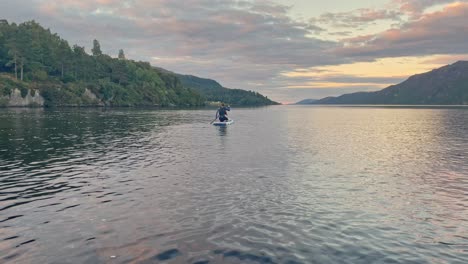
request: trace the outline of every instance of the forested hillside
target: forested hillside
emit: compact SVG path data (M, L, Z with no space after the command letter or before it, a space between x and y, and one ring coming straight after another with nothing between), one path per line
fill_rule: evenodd
M205 99L196 91L183 87L178 77L174 74L154 69L148 62L138 62L126 59L123 49L119 51L117 59L102 53L98 40L93 41L92 54L88 54L83 47L76 45L70 46L67 41L33 21L20 24L10 23L4 20L0 20L0 96L9 96L14 89L20 89L23 97L28 94L28 90L37 91L44 97L46 106L85 105L136 106L192 106L204 104Z

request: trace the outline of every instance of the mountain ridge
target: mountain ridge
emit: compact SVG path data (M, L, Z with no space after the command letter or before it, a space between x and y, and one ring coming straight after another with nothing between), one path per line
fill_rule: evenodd
M233 89L224 87L220 83L215 80L200 77L192 75L176 74L184 87L192 89L198 92L210 102L222 102L227 103L234 106L244 106L275 105L280 104L274 101L273 101L257 92L244 90L240 89Z
M300 105L312 104L314 103L319 100L317 99L306 99L299 101L293 104Z
M328 97L317 100L314 104L402 104L415 105L468 105L468 61L458 61L456 62L427 72L414 75L399 84L393 85L381 90L373 92L359 92L346 94L336 97Z

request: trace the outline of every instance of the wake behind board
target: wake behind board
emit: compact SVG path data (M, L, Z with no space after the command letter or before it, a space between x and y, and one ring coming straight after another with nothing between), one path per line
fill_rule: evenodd
M230 119L228 121L224 122L220 122L218 121L213 123L214 126L226 126L230 125L234 123L234 120Z

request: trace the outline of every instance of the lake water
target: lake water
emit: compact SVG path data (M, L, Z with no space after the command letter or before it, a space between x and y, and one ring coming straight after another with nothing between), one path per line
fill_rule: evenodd
M53 110L31 109L0 109L0 263L344 263L468 263L468 109L373 107L276 106L256 109L233 109L230 114L237 123L227 128L210 126L215 110L193 110L69 109Z

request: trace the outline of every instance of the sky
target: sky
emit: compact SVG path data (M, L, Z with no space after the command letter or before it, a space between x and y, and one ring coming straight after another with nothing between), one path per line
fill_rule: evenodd
M112 56L117 56L118 50L123 49L128 59L148 61L153 65L172 71L216 80L226 87L257 91L279 102L290 103L309 98L315 99L359 91L374 91L404 81L407 77L462 60L468 60L468 0L326 0L125 0L0 0L0 18L17 23L34 20L69 41L70 45L78 44L90 51L93 39L99 40L103 52Z

